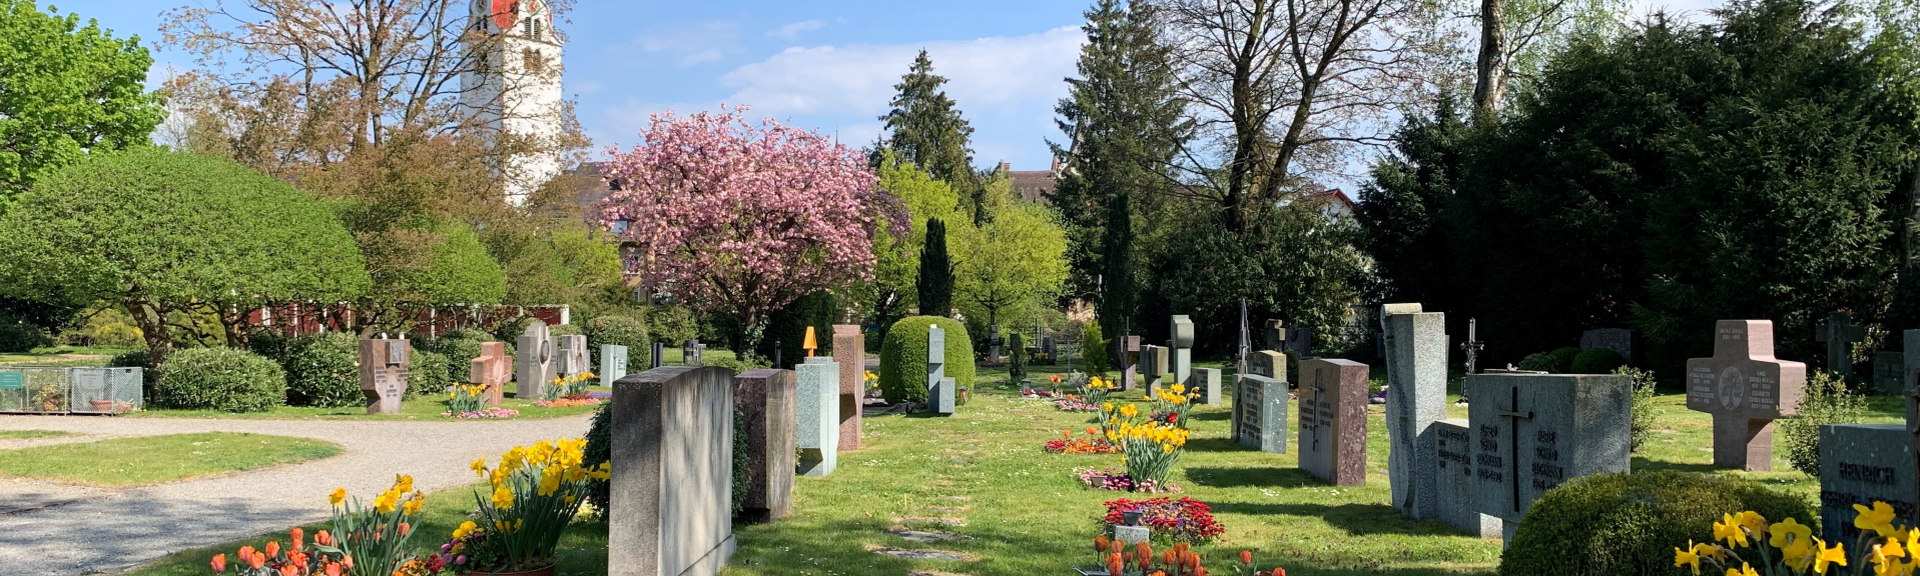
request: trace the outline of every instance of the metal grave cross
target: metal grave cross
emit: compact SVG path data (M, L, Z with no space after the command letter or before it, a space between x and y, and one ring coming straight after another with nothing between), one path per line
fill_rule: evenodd
M1465 367L1467 375L1476 373L1477 356L1485 347L1485 343L1477 339L1477 318L1470 318L1467 339L1460 345L1465 354Z
M1827 321L1816 327L1816 341L1827 343L1828 353L1828 371L1848 375L1852 374L1851 344L1865 340L1865 328L1851 324L1850 313L1842 311L1829 313Z

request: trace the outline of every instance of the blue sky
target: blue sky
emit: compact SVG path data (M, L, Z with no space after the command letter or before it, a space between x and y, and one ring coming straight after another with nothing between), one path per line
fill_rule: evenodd
M1059 139L1051 108L1064 93L1081 38L1077 28L1089 0L973 0L899 1L739 0L645 1L579 0L563 27L568 33L564 90L578 101L579 118L597 147L635 145L650 113L671 109L683 112L715 109L720 103L750 105L753 115L789 119L798 125L840 135L849 144L866 145L877 135L894 84L920 48L928 48L937 72L951 79L947 89L974 127L975 161L982 167L1006 160L1017 169L1044 170L1050 162L1045 139ZM188 3L209 3L213 0L71 0L52 4L62 11L96 19L118 36L139 35L148 46L158 37L159 12ZM1641 10L1654 5L1693 10L1719 4L1718 0L1633 0ZM156 69L191 67L188 57L177 52L156 51Z

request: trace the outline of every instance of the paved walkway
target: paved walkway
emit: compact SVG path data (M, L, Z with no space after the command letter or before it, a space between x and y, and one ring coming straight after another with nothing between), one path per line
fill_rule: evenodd
M366 500L390 486L396 473L413 474L417 490L430 491L477 482L467 464L478 457L494 457L512 447L547 439L585 436L591 414L564 418L486 422L446 422L118 418L75 416L0 416L0 430L35 429L85 433L81 440L201 432L241 432L313 438L333 442L345 448L340 456L252 472L129 489L104 489L16 479L0 479L0 576L71 576L117 572L180 550L212 545L323 520L328 516L327 494L339 486ZM0 440L0 449L70 440Z

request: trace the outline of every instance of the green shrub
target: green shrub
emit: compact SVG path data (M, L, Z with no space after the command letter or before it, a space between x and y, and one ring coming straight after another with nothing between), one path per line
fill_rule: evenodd
M742 512L750 484L750 472L751 460L748 443L748 432L744 414L737 408L732 412L733 442L731 477L731 514L737 516Z
M703 365L728 368L734 371L735 375L751 370L769 367L764 357L752 362L744 361L737 358L729 358L714 356L709 356L703 359Z
M1081 355L1084 362L1086 372L1090 375L1105 377L1111 366L1108 361L1108 347L1111 343L1102 336L1098 322L1088 322L1083 330L1081 348Z
M156 406L167 408L217 410L232 412L264 412L284 403L288 392L283 369L267 358L247 351L227 348L195 348L177 351L168 356L167 364L160 372L155 387Z
M1616 352L1610 349L1602 348L1593 348L1581 352L1577 355L1571 365L1569 374L1611 374L1616 369L1625 365L1624 359Z
M699 319L691 309L684 306L649 306L645 314L648 327L648 334L656 341L662 342L671 347L679 346L687 340L699 337L700 331Z
M1574 362L1581 352L1578 348L1572 347L1564 347L1548 353L1552 360L1552 367L1551 372L1558 374L1563 374L1572 372Z
M566 335L583 335L584 333L580 326L572 324L562 324L558 325L549 325L548 328L550 334L555 337Z
M247 350L283 364L298 337L278 332L261 331L248 335Z
M955 379L957 387L972 388L975 370L969 336L963 324L950 318L929 316L912 316L898 321L889 330L882 349L879 386L885 399L890 403L907 402L926 402L928 393L926 384L928 329L929 324L938 324L945 332L946 345L945 354L945 374Z
M650 343L648 329L645 322L629 316L601 316L587 322L585 328L592 351L595 370L604 365L604 359L599 357L599 347L606 344L627 346L627 366L630 371L637 371L649 365Z
M1796 469L1810 476L1819 477L1820 469L1819 430L1821 426L1858 423L1863 420L1866 409L1865 398L1848 390L1843 377L1824 371L1817 371L1810 375L1796 409L1797 415L1779 420L1779 428L1785 448L1785 459Z
M415 342L413 347L416 353L427 352L441 356L449 382L456 381L465 382L470 375L471 360L481 355L481 344L485 341L490 341L490 336L486 336L487 340L474 339L450 334L448 336L422 339Z
M587 443L583 449L582 466L589 469L611 461L611 445L612 407L613 403L609 400L600 404L591 422L585 437ZM601 517L605 519L610 499L610 483L603 480L592 481L586 500Z
M447 356L434 352L421 350L416 347L409 357L407 398L418 398L445 393L452 382L452 376L449 372L449 362Z
M1553 372L1553 357L1549 354L1544 352L1531 354L1525 357L1518 363L1517 368L1521 370L1544 372Z
M1711 539L1711 525L1725 514L1753 510L1773 523L1789 517L1815 528L1817 535L1819 517L1805 498L1773 491L1750 480L1673 471L1605 474L1575 479L1548 491L1542 499L1534 503L1503 553L1499 573L1504 576L1530 576L1544 574L1576 576L1675 574L1673 550L1691 541L1700 542Z
M22 353L29 352L33 349L51 344L52 340L46 330L28 322L22 318L8 314L0 314L0 352L11 353Z
M482 329L471 327L466 327L450 330L440 336L441 338L456 339L465 339L478 341L482 342L499 340L494 335Z
M1624 366L1613 369L1612 373L1629 377L1631 381L1631 415L1630 450L1636 453L1641 451L1650 434L1659 411L1654 405L1657 383L1652 372Z
M1018 332L1007 337L1009 349L1008 359L1009 383L1018 386L1027 376L1027 357L1022 336Z
M282 364L286 372L287 390L287 402L294 406L343 407L364 404L364 396L359 388L358 357L358 339L353 333L329 332L320 334L301 336L292 343Z

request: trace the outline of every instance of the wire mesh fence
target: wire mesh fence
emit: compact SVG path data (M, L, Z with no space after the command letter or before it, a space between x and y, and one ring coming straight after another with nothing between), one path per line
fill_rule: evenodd
M0 367L0 413L59 414L116 414L143 409L143 368L62 367Z

